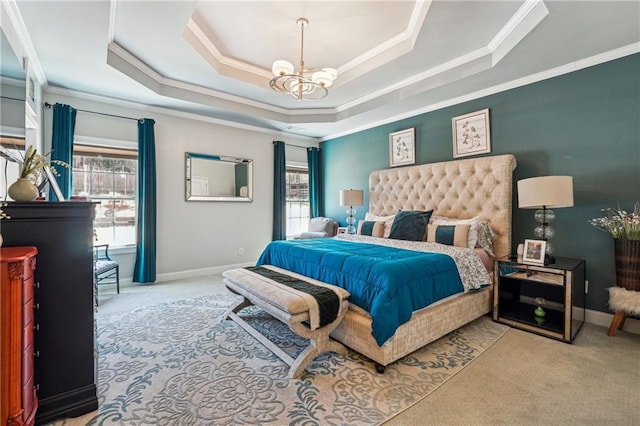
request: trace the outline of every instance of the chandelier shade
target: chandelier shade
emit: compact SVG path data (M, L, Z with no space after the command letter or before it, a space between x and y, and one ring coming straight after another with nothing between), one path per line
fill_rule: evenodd
M299 68L296 73L294 65L285 60L275 60L272 66L272 71L275 77L270 80L270 86L273 90L281 92L286 92L295 97L298 101L322 99L328 95L327 88L331 86L337 77L337 70L332 68L310 69L305 68L304 63L304 30L308 24L307 18L299 18L296 23L301 30L301 43Z

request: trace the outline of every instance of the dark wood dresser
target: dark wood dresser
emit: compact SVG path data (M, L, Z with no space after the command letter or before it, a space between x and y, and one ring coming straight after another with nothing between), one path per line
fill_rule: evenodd
M35 281L34 296L36 329L34 333L34 376L39 402L36 414L36 424L45 424L60 418L78 416L97 409L94 307L93 300L93 221L96 206L91 202L36 202L23 203L10 202L3 209L12 219L2 220L3 247L20 246L35 246L38 251L38 264L34 274Z
M36 247L14 247L10 248L0 248L0 262L1 266L0 283L0 420L1 425L34 425L37 406L34 382L34 285L34 273L37 251Z

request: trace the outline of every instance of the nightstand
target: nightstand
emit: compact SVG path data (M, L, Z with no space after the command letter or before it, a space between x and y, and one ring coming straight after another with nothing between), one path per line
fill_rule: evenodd
M494 270L495 280L493 314L494 320L511 326L570 343L572 342L585 320L585 260L557 257L555 263L547 265L536 265L523 263L521 259L501 258L495 261ZM540 298L544 299L541 306L544 314L535 308L539 307Z

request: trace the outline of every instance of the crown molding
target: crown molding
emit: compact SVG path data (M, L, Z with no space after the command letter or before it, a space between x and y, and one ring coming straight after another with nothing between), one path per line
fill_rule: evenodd
M5 34L9 43L17 56L24 69L24 59L28 57L30 75L37 80L40 85L46 85L47 81L46 76L41 65L21 14L15 0L1 0L0 7L3 13L0 13L0 22L2 30Z
M49 85L46 89L45 95L55 95L66 96L89 101L96 102L119 107L182 118L245 130L266 134L277 137L284 137L293 138L297 140L313 143L319 142L319 138L289 133L274 129L265 128L212 117L195 113L187 112L165 107L152 106L145 104L128 101L61 88Z
M369 123L365 125L352 128L347 131L332 134L320 138L321 142L349 135L380 126L444 108L484 97L531 84L611 61L635 54L640 53L640 43L634 43L620 48L544 71L474 92L435 103L427 105L418 109L414 109L409 111Z

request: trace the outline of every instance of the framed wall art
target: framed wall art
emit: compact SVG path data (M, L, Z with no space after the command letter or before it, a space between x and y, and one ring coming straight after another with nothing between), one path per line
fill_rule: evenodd
M546 248L546 241L542 240L532 240L526 239L524 245L524 251L522 261L525 263L544 264Z
M485 109L452 118L453 150L453 156L454 158L491 152L490 137L489 110Z
M392 133L389 136L389 149L390 167L413 164L415 163L415 129L413 128L408 129Z

